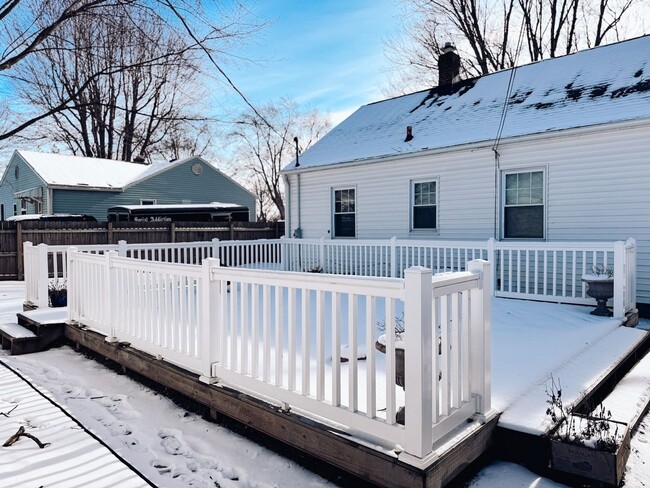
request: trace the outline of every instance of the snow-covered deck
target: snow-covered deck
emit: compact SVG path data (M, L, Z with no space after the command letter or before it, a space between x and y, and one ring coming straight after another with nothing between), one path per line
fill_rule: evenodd
M636 328L622 327L619 319L590 316L591 307L502 299L493 299L492 380L492 406L501 413L499 426L522 432L541 434L547 431L551 424L545 413L548 406L546 389L551 386L551 376L561 382L564 404L568 406L577 401L600 381L632 350L646 337L647 332Z
M530 432L540 432L548 426L544 413L546 406L545 384L552 375L561 380L567 403L573 398L577 398L608 371L624 354L644 338L646 333L640 330L620 327L620 320L589 316L590 307L532 302L495 298L492 302L492 406L502 413L502 422L512 428ZM11 307L0 298L0 319L9 319L12 312L20 311L20 292L3 293L14 302ZM19 465L12 464L6 469L13 470ZM14 361L13 357L4 357L5 361ZM151 480L156 483L162 480Z

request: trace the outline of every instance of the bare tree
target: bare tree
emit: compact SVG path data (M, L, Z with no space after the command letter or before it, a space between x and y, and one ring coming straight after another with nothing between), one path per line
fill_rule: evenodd
M402 36L388 40L386 44L387 59L398 74L388 93L403 92L436 84L437 59L445 42L454 42L460 51L465 76L478 76L526 62L557 56L615 41L643 32L643 26L638 24L638 17L631 14L635 9L642 10L650 5L650 0L410 0L400 0L405 12Z
M299 149L301 153L319 139L330 127L330 121L316 109L300 109L293 100L282 99L275 103L269 103L256 112L245 112L237 123L237 128L229 135L236 145L236 166L242 175L247 178L261 203L260 217L267 219L274 214L282 220L285 216L281 169L295 159L295 149L294 138L298 137Z
M20 93L38 113L53 111L47 123L36 124L35 129L53 142L62 144L75 154L113 159L131 160L136 154L142 157L148 154L163 153L165 147L172 149L175 157L184 151L178 140L178 134L197 130L193 125L203 120L198 114L196 77L198 70L197 53L156 17L144 17L142 12L129 6L112 15L79 15L43 42L44 49L41 55L25 60L17 70L22 83ZM174 133L176 140L170 144L161 144Z
M8 0L0 5L0 86L9 88L11 98L21 94L27 98L4 108L12 112L0 127L0 141L16 136L43 119L53 120L59 142L79 153L126 159L161 142L169 131L179 134L186 123L203 126L206 121L180 109L191 96L201 95L194 83L199 75L210 76L204 62L208 58L218 76L228 78L217 60L224 61L229 47L247 37L261 25L246 18L248 11L236 2L223 2L219 0L107 0ZM229 78L227 83L236 90Z

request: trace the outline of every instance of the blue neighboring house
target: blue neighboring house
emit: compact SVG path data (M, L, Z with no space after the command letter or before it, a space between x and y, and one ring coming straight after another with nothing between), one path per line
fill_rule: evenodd
M192 157L178 161L157 163L151 165L103 159L15 150L0 180L0 219L4 220L12 215L31 214L86 214L101 220L107 220L107 208L115 206L153 204L161 205L176 204L205 204L213 202L226 202L248 207L251 221L256 219L256 196L200 157Z

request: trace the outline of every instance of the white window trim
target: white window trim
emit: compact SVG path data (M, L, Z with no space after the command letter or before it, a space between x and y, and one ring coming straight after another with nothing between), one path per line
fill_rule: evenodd
M358 239L358 191L356 185L352 185L350 186L340 186L331 188L330 199L331 206L330 207L331 231L332 239ZM335 236L335 192L342 190L354 190L355 194L355 213L354 211L355 219L355 235L351 237L349 236Z
M500 231L500 240L509 241L546 241L547 237L547 225L548 185L548 165L542 166L516 167L501 170L500 185L499 217L500 221L499 225ZM543 173L543 238L507 238L504 236L505 232L505 205L506 175L513 174L531 172L537 172L540 171Z
M409 232L415 234L439 234L439 194L440 186L439 177L431 177L427 178L421 178L410 180L409 185ZM424 183L426 182L435 182L436 186L436 199L435 203L436 209L436 220L434 228L416 229L413 226L413 210L415 205L414 198L414 188L416 183Z
M152 199L146 198L144 199L140 199L140 205L156 205L157 203L157 199ZM151 203L143 203L145 202L153 202Z

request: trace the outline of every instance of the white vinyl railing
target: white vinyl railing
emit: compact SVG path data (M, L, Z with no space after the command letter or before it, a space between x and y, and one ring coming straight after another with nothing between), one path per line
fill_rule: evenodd
M636 244L634 240L611 242L498 242L493 239L481 242L473 241L419 241L393 238L386 240L348 240L283 238L271 240L241 241L212 241L188 243L128 244L121 240L118 245L78 246L79 251L101 254L112 250L125 257L181 264L199 264L207 257L218 258L222 267L272 269L300 272L321 272L330 274L403 278L403 270L413 266L422 266L432 269L434 273L466 270L468 262L474 259L485 259L494 263L494 296L578 304L591 304L595 301L586 295L586 286L581 279L582 275L590 273L593 266L613 268L615 285L612 303L614 316L621 317L636 307ZM43 269L43 257L36 258L31 243L25 243L25 265L29 302L46 306L47 300L39 297L49 277L63 279L67 276L65 257L67 246L35 246L47 255L48 277ZM43 280L35 285L33 279Z
M613 315L620 318L636 307L636 244L633 238L626 242L620 241L611 243L571 242L547 242L533 243L511 242L492 242L493 246L489 253L497 271L495 278L495 296L503 297L578 304L593 304L595 300L587 295L587 286L582 280L583 274L591 274L594 268L607 268L613 270L614 282Z
M431 453L433 443L475 414L486 414L490 408L490 264L484 261L469 262L470 271L433 277L429 269L416 267L406 270L404 279L357 277L228 268L220 266L217 259L204 259L201 266L164 263L119 257L116 251L94 256L71 249L67 255L69 321L96 329L112 341L126 341L137 348L202 375L203 382L220 381L291 408L347 426L359 436L401 446L410 455L419 459ZM404 348L406 392L395 385L396 348ZM386 323L385 355L375 349L378 322ZM393 326L401 312L408 329L403 337L398 337ZM398 407L405 406L404 426L396 422ZM348 345L347 363L344 359L343 344Z

